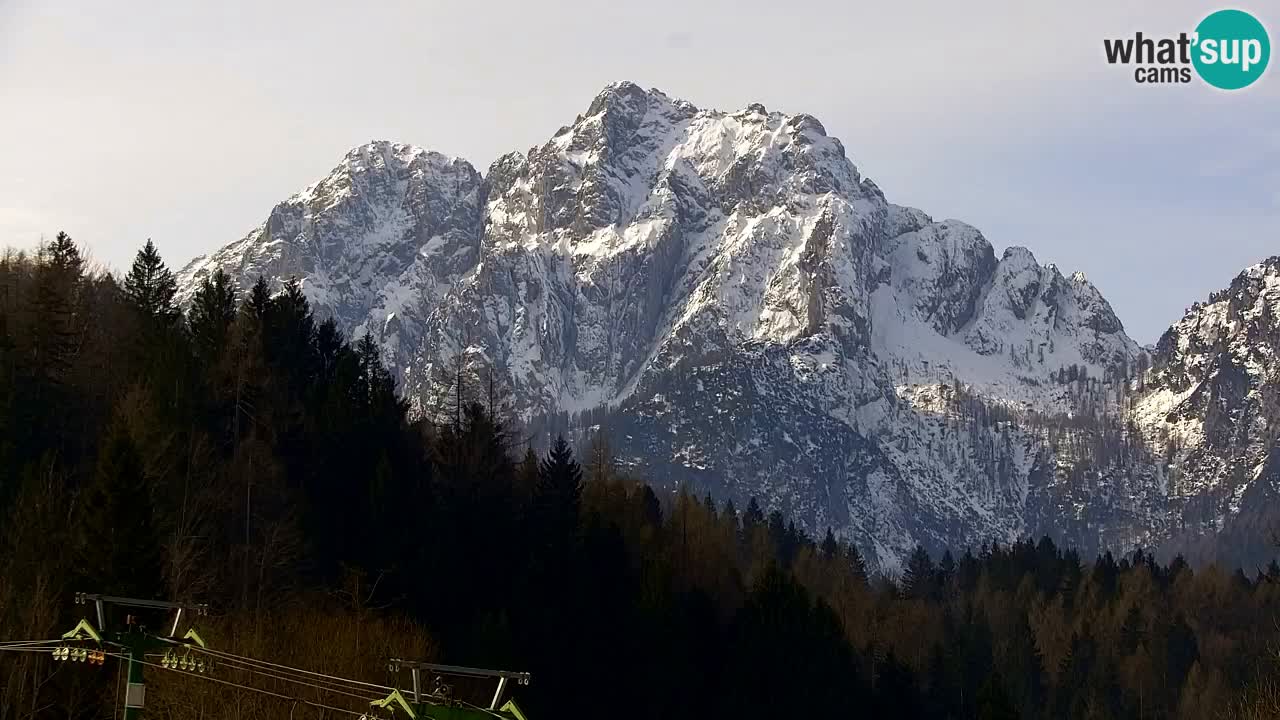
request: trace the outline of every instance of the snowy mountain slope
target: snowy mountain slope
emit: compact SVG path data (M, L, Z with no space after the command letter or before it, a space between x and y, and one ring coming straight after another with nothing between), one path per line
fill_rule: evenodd
M352 151L329 177L284 203L254 233L183 270L184 292L214 267L226 267L244 286L261 272L276 282L296 274L320 313L334 315L347 332L374 331L419 413L433 414L458 362L498 379L515 415L535 434L600 426L625 460L655 480L785 509L814 532L829 526L864 545L883 568L893 569L913 544L972 544L1047 531L1088 547L1156 541L1170 534L1178 508L1223 483L1208 478L1221 443L1193 457L1192 484L1170 482L1155 446L1167 431L1190 443L1209 406L1193 397L1209 362L1200 340L1163 342L1148 388L1139 377L1151 359L1129 338L1105 299L1079 272L1068 277L1015 246L998 258L978 229L890 203L814 117L769 112L758 104L730 114L620 82L605 89L576 120L539 147L498 158L483 179L464 162L400 144L376 143Z
M508 369L521 415L558 410L582 410L622 400L645 373L696 347L699 353L725 352L742 339L760 338L783 343L802 336L825 315L847 332L850 344L865 339L868 307L863 278L871 258L868 245L856 237L864 220L855 205L866 192L840 146L811 119L766 114L758 107L733 115L703 111L628 84L607 88L579 121L527 156L506 156L490 171L489 223L477 273L456 290L456 299L430 321L420 368L469 346L483 348L489 361ZM814 283L820 274L846 277L846 283ZM839 243L828 242L832 234L849 238Z
M192 262L179 273L180 300L187 302L202 278L221 267L245 290L261 275L277 290L289 278L297 277L318 314L334 317L351 338L369 331L382 342L388 362L399 369L418 341L419 328L447 290L474 265L480 238L480 212L484 196L481 177L468 162L407 145L376 142L353 149L328 176L275 207L266 221L241 240Z
M1213 294L1207 303L1197 303L1157 342L1150 371L1144 376L1144 392L1134 404L1132 416L1152 455L1162 460L1168 474L1169 496L1180 512L1179 525L1218 529L1241 510L1243 498L1252 493L1272 498L1280 480L1274 450L1280 412L1280 287L1280 256L1243 270L1226 290Z

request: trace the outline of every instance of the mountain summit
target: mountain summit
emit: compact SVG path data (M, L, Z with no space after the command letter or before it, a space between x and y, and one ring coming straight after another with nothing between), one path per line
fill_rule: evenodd
M1109 304L1081 272L1066 276L1018 246L999 255L975 227L890 203L815 118L750 107L731 113L705 109L626 82L607 86L576 120L539 147L498 158L483 177L467 162L407 145L379 142L353 149L327 177L281 204L248 236L190 264L179 276L188 295L203 276L221 267L246 288L261 274L276 286L296 276L319 314L333 316L347 334L373 334L419 412L434 413L450 367L482 368L500 382L512 412L539 438L551 430L599 429L623 460L656 482L709 491L742 507L750 496L820 533L828 526L865 547L882 568L894 569L913 545L974 545L1046 532L1089 548L1156 543L1186 527L1180 516L1190 499L1219 491L1222 473L1205 460L1172 486L1162 437L1176 430L1184 449L1191 440L1186 417L1200 418L1213 404L1190 399L1208 376L1215 339L1190 340L1209 320L1184 320L1151 356L1130 339ZM1252 373L1247 349L1229 366Z

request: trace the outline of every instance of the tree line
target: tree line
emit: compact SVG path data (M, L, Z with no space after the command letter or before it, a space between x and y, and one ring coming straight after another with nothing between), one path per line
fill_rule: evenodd
M682 490L661 491L618 466L603 435L578 453L562 439L540 454L502 413L501 387L464 395L459 372L451 406L428 421L411 417L372 337L345 338L332 320L317 320L296 280L273 293L264 279L243 290L220 272L203 280L186 309L178 307L176 279L149 241L123 277L87 266L72 238L62 234L32 253L6 252L0 265L0 639L55 637L79 620L71 596L82 591L211 603L204 636L216 648L349 677L382 681L387 656L531 671L534 682L517 694L529 717L764 717L829 715L918 718L1202 718L1262 711L1277 699L1272 687L1280 566L1251 573L1159 562L1147 552L1087 559L1046 539L932 555L918 547L895 578L869 574L864 551L833 536L810 537L780 512L752 500L742 509ZM46 657L0 655L0 718L110 717L114 708L115 677L58 666ZM320 710L158 673L148 694L148 713L170 718L320 718Z

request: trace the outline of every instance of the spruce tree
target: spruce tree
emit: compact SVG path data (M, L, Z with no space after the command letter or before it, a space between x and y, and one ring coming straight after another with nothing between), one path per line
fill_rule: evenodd
M267 282L263 276L259 275L251 289L244 304L243 310L258 322L260 326L265 324L270 307L272 296Z
M719 516L726 532L728 537L732 539L735 543L741 543L742 539L742 530L739 517L735 506L732 499L727 499Z
M929 596L934 574L934 566L927 550L921 545L917 545L909 557L901 579L902 594L906 597L912 599L924 599Z
M774 545L775 549L781 549L784 545L786 541L786 525L784 516L780 510L772 510L767 517L767 526L769 535Z
M566 549L576 531L581 502L582 471L565 439L561 435L539 466L538 481L534 491L533 504L539 532L543 534L542 542L558 550Z
M946 549L940 559L937 570L937 585L939 590L945 591L949 587L956 575L956 563L950 549Z
M839 546L831 528L828 527L820 548L823 558L829 560L833 559L839 550Z
M9 385L2 394L13 415L2 444L9 445L22 457L34 458L46 450L61 454L71 451L68 446L77 442L77 434L70 432L68 418L75 405L73 394L73 369L82 350L88 318L82 260L76 246L65 233L59 233L55 240L40 247L35 263L8 267L14 283L7 282L3 289L11 315L5 318L6 373L0 381Z
M166 327L172 324L179 314L175 301L177 290L176 279L162 259L153 242L149 238L145 245L136 255L132 265L124 280L124 290L131 303L144 319L161 327Z
M710 492L704 494L703 505L709 517L712 521L716 520L718 516L718 511L713 497Z
M852 575L857 582L864 586L868 584L868 577L866 565L863 557L855 544L851 542L847 547L845 551L845 561Z
M365 399L370 409L375 412L387 411L393 409L399 401L395 393L395 379L384 367L381 357L381 350L370 333L366 332L359 342L357 349ZM494 419L485 411L483 415L485 422L492 424Z
M76 245L65 232L59 232L53 241L40 249L39 262L36 267L31 321L28 330L29 361L40 379L58 385L64 380L76 348L81 320L80 298L83 284L83 261Z
M48 261L50 265L58 271L71 275L78 276L83 272L83 260L78 248L69 235L61 230L47 248Z
M220 268L211 276L204 277L193 297L189 313L189 322L191 337L197 357L207 366L212 365L220 357L226 346L229 333L236 316L237 306L236 294L230 277Z
M290 401L297 402L314 378L318 364L315 345L315 322L307 299L295 277L285 284L283 292L270 299L263 329L264 352L268 360L287 380ZM363 371L368 372L369 367L362 367Z
M752 496L744 513L743 520L743 529L748 531L762 524L765 518L762 510L756 498Z
M316 331L316 344L317 370L321 378L327 381L332 379L338 365L345 343L342 333L338 328L332 316L322 322Z
M663 524L663 512L661 504L651 486L645 483L635 497L639 502L641 520L651 528L660 528Z

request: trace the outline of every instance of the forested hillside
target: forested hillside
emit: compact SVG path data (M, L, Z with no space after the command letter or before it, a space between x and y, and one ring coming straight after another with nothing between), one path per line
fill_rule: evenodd
M560 440L543 456L507 413L502 383L459 371L432 424L410 418L372 337L344 338L331 321L318 322L296 281L274 296L263 281L243 293L220 271L203 279L186 313L177 306L175 278L149 241L123 278L87 265L73 240L62 234L32 254L6 252L0 266L0 640L57 637L81 618L72 596L82 591L210 603L201 632L214 648L382 683L390 656L530 671L533 683L514 692L531 720L598 717L1185 718L1278 717L1280 565L1240 570L1158 563L1149 552L1083 557L1046 539L958 551L935 558L918 548L900 578L869 577L859 547L807 535L779 512L653 489L617 466L606 441L575 448ZM31 654L0 653L0 719L111 717L120 682L113 663L95 671ZM313 707L184 675L152 672L146 715L167 718L329 718Z

